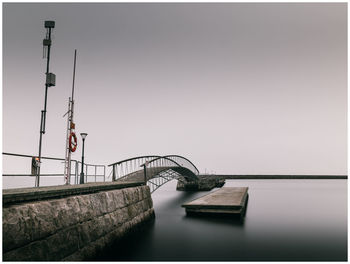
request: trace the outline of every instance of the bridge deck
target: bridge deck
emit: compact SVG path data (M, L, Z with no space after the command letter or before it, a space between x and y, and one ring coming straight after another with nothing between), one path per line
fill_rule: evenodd
M186 213L207 213L222 214L220 213L229 214L241 214L241 215L245 212L245 208L247 203L248 195L248 187L225 187L188 203L183 204L182 207L186 207Z

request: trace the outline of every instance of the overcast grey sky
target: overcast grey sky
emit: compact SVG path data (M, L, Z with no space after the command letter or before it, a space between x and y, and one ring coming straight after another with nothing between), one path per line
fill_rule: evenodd
M176 154L189 158L202 171L235 174L347 174L347 3L269 3L229 3L221 4L199 3L194 4L176 3L135 3L81 4L63 3L55 4L3 3L3 151L33 155L38 155L40 115L44 102L44 75L46 60L42 59L42 40L45 36L44 20L56 20L50 65L51 71L56 74L56 87L49 88L46 133L43 137L42 155L46 156L65 157L66 118L62 117L67 110L71 87L74 49L78 49L75 102L76 132L88 132L85 148L86 162L108 164L130 157L149 154L163 155ZM72 158L81 159L81 143Z

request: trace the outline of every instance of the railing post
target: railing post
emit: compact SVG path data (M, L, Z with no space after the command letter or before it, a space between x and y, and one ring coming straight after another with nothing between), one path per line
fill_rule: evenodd
M75 161L74 174L75 178L74 179L74 183L77 184L78 184L78 181L77 176L78 178L77 169L77 165L78 167L77 161Z
M144 169L144 180L145 184L147 184L147 180L146 171L146 164L143 165Z
M113 165L112 169L113 168L112 182L113 181L115 181L116 180L115 167L117 165Z
M103 166L104 170L104 176L103 174L104 180L105 183L105 176L106 166Z

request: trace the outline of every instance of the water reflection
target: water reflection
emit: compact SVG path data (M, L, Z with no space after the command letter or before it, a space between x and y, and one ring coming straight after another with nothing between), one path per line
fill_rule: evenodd
M196 221L201 221L210 223L215 224L228 225L232 226L233 225L243 226L245 221L245 218L240 216L241 215L232 215L226 214L228 215L216 214L194 214L196 215L189 214L191 215L187 215L183 216L183 221L188 221L192 219Z
M97 260L152 261L201 261L268 260L329 260L347 260L347 180L232 180L227 182L225 186L232 187L248 186L249 199L245 219L243 223L237 219L210 217L188 217L181 205L204 195L209 192L176 192L176 180L163 186L152 195L156 214L155 222L113 246L113 250L107 252Z

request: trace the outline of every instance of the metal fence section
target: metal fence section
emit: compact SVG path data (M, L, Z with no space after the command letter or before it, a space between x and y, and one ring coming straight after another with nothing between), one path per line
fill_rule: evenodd
M197 175L199 175L199 170L197 168L191 161L184 157L177 155L168 155L163 157L166 158L170 159L174 161L182 167L185 167L189 169L195 173Z
M32 170L32 159L38 156L36 156L3 152L3 169L2 173L3 179L3 189L9 188L30 187L35 186L35 179L36 175ZM52 157L41 157L40 171L41 169L40 177L43 177L43 182L41 182L41 186L64 185L64 163L65 159ZM100 182L106 180L106 165L86 164L85 162L84 164L85 182ZM71 184L79 184L81 166L81 162L76 160L71 160ZM24 172L30 172L28 173L22 173Z
M127 159L108 165L109 167L112 166L112 180L114 181L118 179L120 179L132 173L142 170L142 164L146 164L145 163L160 157L162 156L150 155L148 156L141 156Z
M159 157L152 159L154 160L149 161L148 165L147 165L149 169L155 168L159 169L160 168L171 168L176 171L180 173L183 177L184 176L195 178L199 175L199 171L193 163L187 159L181 156L175 155L168 155L166 156ZM181 169L183 170L178 170Z
M106 166L104 165L86 164L84 161L84 167L83 165L84 171L84 183L93 182L105 182L106 180ZM80 175L77 177L75 177L75 184L79 184L80 180ZM79 161L73 161L77 163L77 168L81 168L81 162Z
M143 182L145 179L152 192L170 180L175 179L182 181L198 179L199 171L191 161L184 157L177 155L169 155L165 156L153 155L146 155L123 160L109 165L112 169L111 173L112 177L112 181L126 179L132 175ZM35 186L35 180L36 174L33 170L32 161L37 156L3 152L3 189L10 188L31 187ZM40 170L40 177L44 177L40 186L61 185L65 184L64 173L64 163L65 159L52 157L41 157ZM85 183L92 182L106 182L106 165L100 165L84 163L83 167ZM79 184L81 172L81 161L71 159L71 184ZM13 160L5 160L10 158Z
M193 163L186 158L176 155L159 156L155 155L148 155L146 156L141 156L123 160L109 165L107 165L112 167L112 180L114 181L118 180L147 181L147 185L149 185L152 193L154 191L167 182L173 179L184 180L198 180L199 171Z

